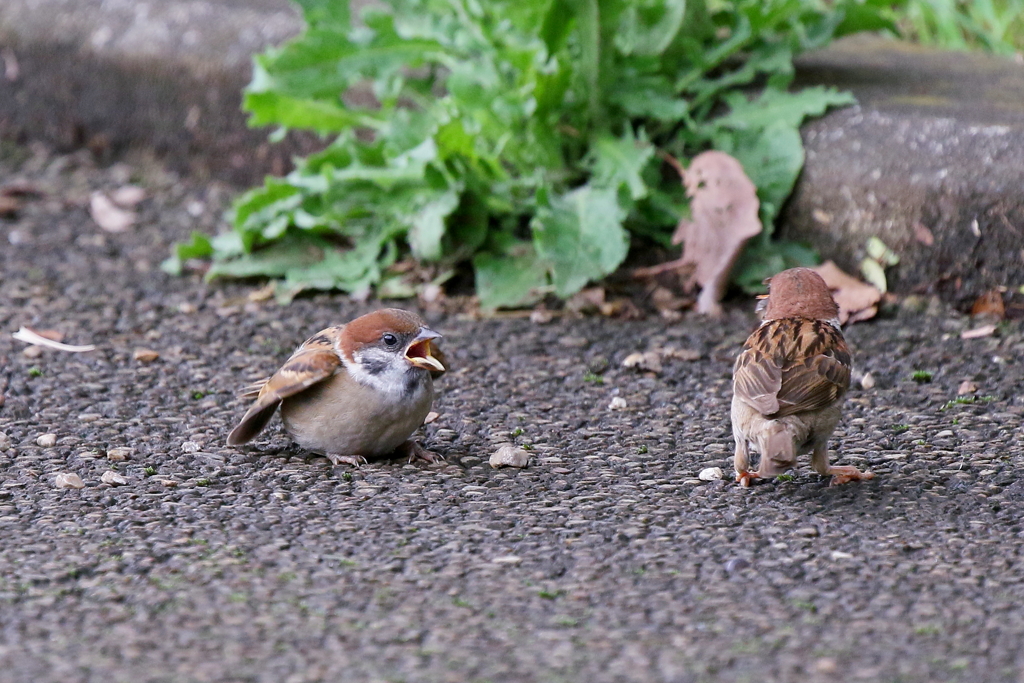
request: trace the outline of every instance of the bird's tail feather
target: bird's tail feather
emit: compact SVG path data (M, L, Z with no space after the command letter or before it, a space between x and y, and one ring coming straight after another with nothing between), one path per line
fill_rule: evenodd
M794 437L789 425L778 421L772 421L763 431L759 439L759 450L761 454L761 461L758 472L763 476L776 476L795 466L796 459Z
M245 444L257 436L268 424L281 401L277 400L264 403L258 402L250 408L237 426L232 430L227 439L227 445L234 446Z

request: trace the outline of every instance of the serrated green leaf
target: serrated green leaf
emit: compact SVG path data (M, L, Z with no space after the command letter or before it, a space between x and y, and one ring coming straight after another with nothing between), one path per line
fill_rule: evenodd
M479 253L473 259L476 289L482 308L489 310L505 307L517 307L529 305L539 300L548 291L547 280L547 267L538 257L531 245L525 243L511 252L498 255L486 252Z
M552 196L548 205L539 207L531 224L536 249L539 256L550 265L552 282L556 294L561 297L568 297L582 289L589 281L598 279L614 271L624 260L628 251L629 239L622 223L627 213L618 203L618 192L609 188L595 188L588 185L576 189L566 194Z
M619 17L619 25L614 38L614 43L622 54L648 56L661 54L675 38L682 25L686 7L686 0L633 0L626 3Z
M412 224L407 238L414 256L418 259L424 261L436 261L442 257L442 241L445 234L446 219L457 206L459 202L459 197L457 192L453 190L442 194L423 205L412 220Z
M854 104L855 100L850 93L837 91L836 89L819 86L792 92L771 88L764 91L760 96L750 100L741 93L733 93L725 98L730 108L730 112L714 121L715 126L747 130L764 129L773 124L784 123L792 127L798 127L806 117L822 115L829 107Z
M591 182L595 187L607 187L617 189L621 184L626 186L632 199L637 200L647 195L648 188L642 176L647 165L654 156L655 149L643 136L635 137L630 129L622 138L603 136L596 140L591 152L592 170L593 176Z

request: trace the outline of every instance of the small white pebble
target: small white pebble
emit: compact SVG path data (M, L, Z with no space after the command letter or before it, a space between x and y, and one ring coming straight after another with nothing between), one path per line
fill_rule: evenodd
M12 447L12 443L10 437L6 433L0 432L0 451L4 451Z
M948 438L954 436L954 432L950 430L942 430L934 435L934 438Z
M531 311L530 317L530 321L535 324L541 325L549 323L553 320L553 316L552 312L542 307L540 307Z
M622 410L626 409L628 405L625 399L617 396L612 398L608 406L608 410Z
M126 485L128 481L124 476L112 470L108 470L101 475L101 482L114 486Z
M85 485L81 478L76 473L60 473L55 476L54 485L58 488L63 488L81 489L85 487Z
M872 374L868 372L861 378L860 383L862 388L866 390L872 389L876 386L876 382Z
M964 395L973 394L977 392L978 388L977 384L972 381L968 380L964 380L959 386L957 391L958 395Z
M198 453L201 449L201 445L194 441L186 441L181 444L181 450L185 453Z
M710 467L704 469L698 474L698 478L702 481L712 481L721 480L723 477L723 470L719 467Z
M39 346L30 346L23 349L22 354L25 358L32 359L37 359L43 355L43 348Z
M832 551L831 556L832 560L851 559L854 557L852 554L840 551Z
M528 465L530 459L530 455L527 451L509 444L505 444L498 448L489 458L489 465L493 468L509 467L524 468Z
M124 447L120 447L116 448L110 449L105 453L108 460L118 462L127 460L131 454L131 449Z
M512 555L505 556L496 557L491 560L493 563L500 564L517 564L522 561L520 557Z
M57 435L52 433L47 433L41 435L36 438L36 444L41 447L46 448L55 446L57 441Z
M437 420L440 414L434 411L430 411L424 419L424 424L429 424Z

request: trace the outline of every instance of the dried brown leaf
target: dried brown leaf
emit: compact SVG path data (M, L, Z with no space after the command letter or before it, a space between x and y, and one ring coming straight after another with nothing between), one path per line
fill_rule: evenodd
M978 390L977 384L970 380L964 380L959 386L957 391L958 395L967 395L976 393Z
M92 218L103 230L113 233L119 233L127 230L136 222L136 213L120 208L104 193L98 191L91 194L89 209Z
M930 229L922 223L919 222L914 225L914 234L917 241L929 247L934 244L934 236Z
M1002 293L997 289L993 289L983 294L976 299L972 306L971 313L972 316L988 315L994 316L999 319L1004 319L1006 312Z
M18 197L9 195L0 195L0 216L9 217L13 217L22 207L22 202Z
M673 236L673 243L684 243L681 266L693 264L695 268L686 285L690 287L698 283L702 288L697 300L696 310L701 313L718 314L721 310L719 302L725 290L731 268L746 241L761 232L762 227L758 215L759 203L754 185L745 174L740 163L728 154L712 150L696 156L683 174L683 183L690 198L692 219L681 220Z
M831 290L840 310L839 317L840 323L857 322L869 319L875 316L877 312L877 305L883 294L875 287L849 275L843 271L830 260L812 269L822 277Z

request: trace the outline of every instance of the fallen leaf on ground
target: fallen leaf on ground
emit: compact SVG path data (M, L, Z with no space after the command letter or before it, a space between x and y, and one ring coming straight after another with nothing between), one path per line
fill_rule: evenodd
M13 217L22 207L22 203L20 199L14 196L0 195L0 216L9 217Z
M599 311L601 306L605 304L605 290L601 287L593 287L582 290L568 299L565 304L566 309L578 313L593 313Z
M144 348L136 348L133 353L133 359L140 362L147 363L155 361L159 358L159 352L155 350Z
M969 330L967 330L961 333L961 338L966 340L971 339L981 338L993 335L997 328L995 324L988 324Z
M110 197L116 204L126 208L130 208L135 206L145 199L145 190L139 186L133 185L124 185L111 192Z
M762 226L758 217L759 203L754 185L744 172L740 163L728 154L713 150L698 154L683 174L683 182L691 202L692 220L681 220L673 236L673 244L684 243L682 263L695 265L695 269L687 285L699 284L702 288L697 300L696 309L699 313L718 314L722 311L719 302L725 291L731 268L747 240L761 232Z
M978 388L977 384L969 380L964 380L959 386L957 391L958 395L964 395L973 394L977 392Z
M673 347L666 347L660 350L661 357L676 359L686 361L692 361L699 360L703 354L700 351L692 349L677 349Z
M89 208L91 217L103 230L113 233L123 232L130 228L135 222L137 217L135 212L120 208L104 193L97 191L91 194Z
M830 260L812 269L822 277L831 290L840 310L839 319L841 324L857 322L873 318L877 313L877 305L882 295L878 288L854 278L840 269Z
M930 229L922 223L919 222L914 225L914 234L917 241L927 246L932 246L934 243L934 236Z
M648 351L646 352L637 352L630 354L623 360L622 365L627 368L637 368L637 369L660 373L662 369L661 359L659 353L655 351Z
M1000 319L1004 319L1006 311L1002 293L997 289L993 289L979 296L972 305L971 316L992 315Z
M95 350L95 345L70 345L61 343L48 338L29 328L21 327L18 332L12 334L12 337L20 341L37 346L49 348L56 350L75 353L86 352Z
M691 219L681 220L673 236L673 244L683 244L683 255L679 260L634 271L636 277L651 277L664 272L690 270L685 282L687 290L700 284L701 290L696 302L696 312L715 315L721 313L720 300L725 291L732 266L747 240L761 232L762 226L758 216L759 205L754 184L748 178L739 162L728 154L713 150L698 154L686 170L677 165L691 203Z

